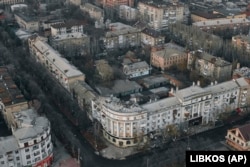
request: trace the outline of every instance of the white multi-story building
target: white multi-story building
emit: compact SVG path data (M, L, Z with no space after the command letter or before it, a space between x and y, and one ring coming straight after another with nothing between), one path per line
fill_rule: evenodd
M140 1L138 4L138 8L141 18L141 20L147 23L152 28L158 30L166 29L167 28L169 24L174 23L177 21L182 21L184 16L184 5L183 5L179 3L173 3L162 1L157 1L148 0L144 1Z
M51 133L50 124L47 118L39 116L37 114L33 109L23 110L23 111L11 113L13 117L11 125L13 135L6 137L0 137L0 167L20 167L25 166L40 167L49 166L52 164L53 156L53 146L51 140Z
M148 103L140 105L138 103L131 101L124 102L117 98L113 97L104 98L103 96L92 100L92 117L100 122L103 128L103 134L106 139L115 145L121 147L125 147L137 145L140 142L145 142L147 134L156 132L166 128L167 125L179 125L183 123L183 125L191 126L197 124L207 124L216 120L220 113L232 111L242 105L247 105L246 101L240 98L247 94L250 90L250 86L244 78L241 78L229 81L218 84L216 82L205 88L201 88L198 81L197 84L181 90L176 89L176 91L171 90L170 95L172 96L160 100L152 101ZM244 85L244 89L240 88ZM242 102L246 104L238 104Z
M34 37L29 38L29 47L31 55L35 56L36 60L46 67L49 72L57 79L62 86L69 90L70 90L70 85L79 80L85 80L85 75L74 66L69 63L65 58L61 57L61 54L55 50L45 42L34 36Z

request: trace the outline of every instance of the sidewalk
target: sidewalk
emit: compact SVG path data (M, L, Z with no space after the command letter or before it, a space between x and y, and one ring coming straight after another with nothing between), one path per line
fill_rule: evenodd
M136 151L136 147L134 147L120 148L115 146L110 143L106 142L107 147L106 148L101 150L101 151L98 153L102 156L109 159L115 159L122 160L127 158L125 157L138 153L137 149Z
M56 148L54 145L54 151L53 149L54 154L54 158L53 162L52 167L78 167L80 166L77 161L77 160L71 157L60 141L56 139L55 142L56 140Z

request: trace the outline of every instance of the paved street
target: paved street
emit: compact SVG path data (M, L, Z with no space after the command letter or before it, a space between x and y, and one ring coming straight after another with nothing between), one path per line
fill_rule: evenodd
M87 167L91 166L98 167L141 167L147 166L146 163L150 167L167 167L165 166L172 163L170 162L178 159L184 161L185 151L187 147L189 142L191 149L196 150L216 150L214 149L223 150L229 150L220 142L225 140L225 136L228 128L232 128L233 125L228 124L228 125L197 134L189 137L189 141L188 142L188 138L183 139L170 144L166 146L164 150L159 149L155 149L149 154L143 156L141 155L137 155L133 156L128 159L124 160L114 160L106 159L100 156L101 155L96 155L91 147L80 135L75 128L72 129L76 136L75 140L79 141L80 145L81 153L81 167ZM238 124L245 123L246 119L239 122ZM176 156L169 155L174 152Z

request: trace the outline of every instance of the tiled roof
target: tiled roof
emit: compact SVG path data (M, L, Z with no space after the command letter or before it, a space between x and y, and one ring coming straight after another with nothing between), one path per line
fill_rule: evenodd
M238 128L240 132L246 141L250 141L250 124L245 124L247 125L244 125Z

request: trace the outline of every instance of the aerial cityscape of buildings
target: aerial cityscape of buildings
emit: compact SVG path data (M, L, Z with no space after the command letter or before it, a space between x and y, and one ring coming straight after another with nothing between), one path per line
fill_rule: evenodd
M49 74L52 79L56 80L61 89L65 90L81 111L69 111L79 113L75 115L78 121L85 122L80 117L80 112L85 112L91 122L96 143L96 126L104 141L118 149L128 149L139 146L145 146L157 137L171 136L169 130L176 127L175 139L182 132L187 131L196 126L210 127L215 126L222 116L234 111L245 113L249 113L250 97L250 71L247 56L249 52L250 5L248 1L235 2L211 1L196 1L184 2L180 0L97 0L90 2L83 2L79 0L70 0L51 3L44 0L38 3L21 1L0 0L1 14L0 20L11 22L6 26L17 26L19 30L15 34L26 48L31 61L41 64ZM25 92L21 92L16 84L12 79L10 67L1 62L0 73L0 105L1 115L12 135L0 138L0 166L6 167L33 166L38 167L53 166L53 146L51 136L53 130L50 126L50 120L36 111L25 98ZM234 150L250 151L250 128L248 124L228 129L225 139L225 143ZM211 40L216 33L225 35L225 45L234 48L235 52L229 52L226 47L220 52L212 48L212 44L223 45L215 40ZM187 35L182 32L180 36L172 30L180 28L188 34L194 35L198 32L206 34L206 39L196 40L192 38L186 39ZM209 43L206 48L198 47L204 41ZM240 59L235 56L238 50L244 59ZM192 32L188 27L193 27ZM51 10L55 4L55 10ZM180 27L185 24L186 28ZM76 11L71 11L70 7Z

